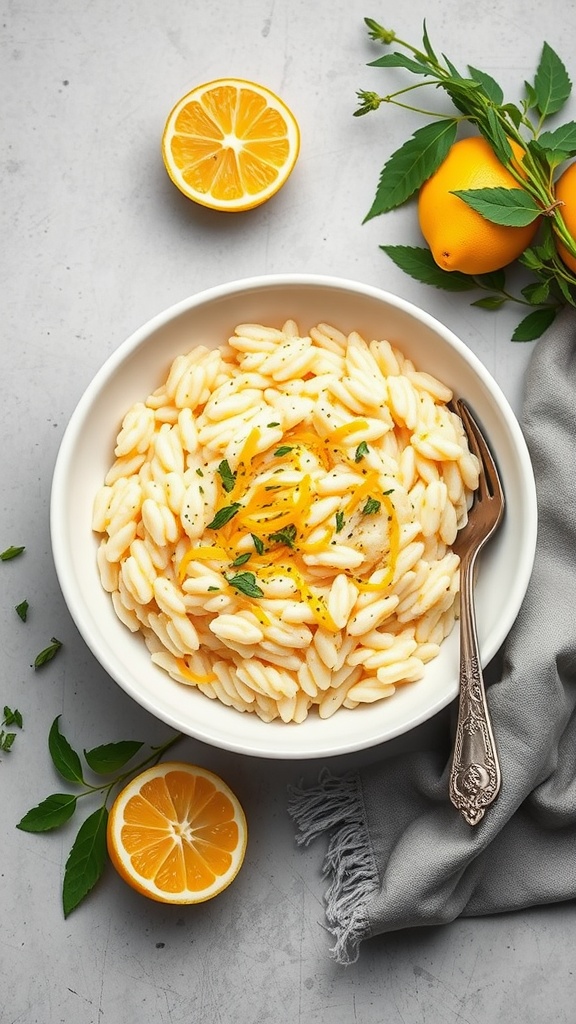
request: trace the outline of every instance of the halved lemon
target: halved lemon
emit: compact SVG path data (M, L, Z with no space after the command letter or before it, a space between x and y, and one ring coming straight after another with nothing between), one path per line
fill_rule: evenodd
M162 139L162 153L167 172L176 186L188 197L199 204L216 210L238 212L256 207L274 195L286 181L296 163L300 146L299 126L293 114L282 100L267 88L242 79L226 78L199 85L178 101L168 117Z
M247 843L247 825L245 815L238 799L223 780L208 770L182 762L165 762L148 769L130 781L115 799L108 818L107 843L110 858L121 877L135 890L155 901L174 904L189 904L203 902L217 895L233 881L243 862Z

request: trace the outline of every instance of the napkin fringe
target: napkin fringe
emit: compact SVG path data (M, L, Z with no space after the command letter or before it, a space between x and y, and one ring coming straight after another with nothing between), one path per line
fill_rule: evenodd
M323 874L330 879L325 896L327 922L336 942L330 951L336 961L343 965L348 965L358 960L360 944L370 933L367 907L378 887L378 874L365 822L364 807L359 775L352 773L336 778L326 768L320 775L317 784L309 787L290 787L288 810L299 829L295 839L299 845L307 845L324 833L331 833L323 867Z

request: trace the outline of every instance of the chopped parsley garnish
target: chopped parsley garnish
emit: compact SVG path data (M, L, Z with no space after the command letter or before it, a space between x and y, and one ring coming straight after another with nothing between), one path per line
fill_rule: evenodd
M259 555L263 554L265 549L263 541L257 536L251 533L251 537L256 551Z
M247 596L256 598L264 596L264 592L257 584L255 574L246 571L230 577L225 577L230 585L239 592Z
M365 505L362 510L363 515L375 514L379 511L381 506L381 502L374 498L368 497Z
M344 512L339 510L336 514L336 533L340 533L344 526Z
M227 460L223 460L216 469L221 478L223 488L228 493L233 490L234 486L235 486L236 476L233 472Z
M251 552L246 552L237 556L233 562L231 563L232 567L240 567L248 561L251 556Z
M364 441L357 446L354 458L356 463L358 463L369 453L368 444Z
M213 519L207 526L207 528L216 530L219 529L228 523L237 513L240 507L240 503L235 502L228 506L225 506L218 510Z
M274 451L274 456L283 456L289 453L293 450L293 446L283 445Z
M297 530L295 525L289 524L284 528L269 535L269 540L293 548L296 537Z

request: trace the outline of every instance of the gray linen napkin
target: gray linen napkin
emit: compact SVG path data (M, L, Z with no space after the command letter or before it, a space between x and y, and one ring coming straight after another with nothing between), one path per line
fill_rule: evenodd
M521 421L533 463L538 493L539 532L534 569L525 601L505 644L499 675L488 689L488 699L500 757L503 781L501 793L477 826L471 828L449 802L447 790L452 738L447 735L442 749L401 754L339 779L325 769L316 786L291 788L288 810L298 825L297 842L306 844L325 832L329 840L324 869L327 878L326 921L336 940L331 953L340 964L357 960L360 942L377 934L416 926L445 924L461 916L477 916L576 898L576 316L565 311L535 347L526 377Z

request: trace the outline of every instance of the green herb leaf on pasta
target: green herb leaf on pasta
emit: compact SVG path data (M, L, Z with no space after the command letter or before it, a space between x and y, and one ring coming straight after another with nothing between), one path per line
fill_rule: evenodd
M297 533L296 525L290 524L278 531L269 534L269 540L276 543L283 544L293 549Z
M250 552L245 552L237 556L231 564L233 568L239 567L245 564L250 558L252 553Z
M233 490L236 480L236 475L231 469L227 460L222 460L217 468L217 471L220 476L223 488L228 493Z
M362 509L362 514L365 515L376 514L380 509L381 505L380 501L372 497L368 497L367 501Z
M263 554L265 547L263 541L256 535L251 533L251 537L256 551L259 555Z
M240 503L235 502L230 505L222 508L216 513L212 521L207 526L207 528L216 530L222 527L232 520L232 519L237 513L240 507Z
M254 574L246 571L235 575L231 577L226 577L228 583L235 589L246 596L257 598L264 596L264 592L256 582L256 578Z

